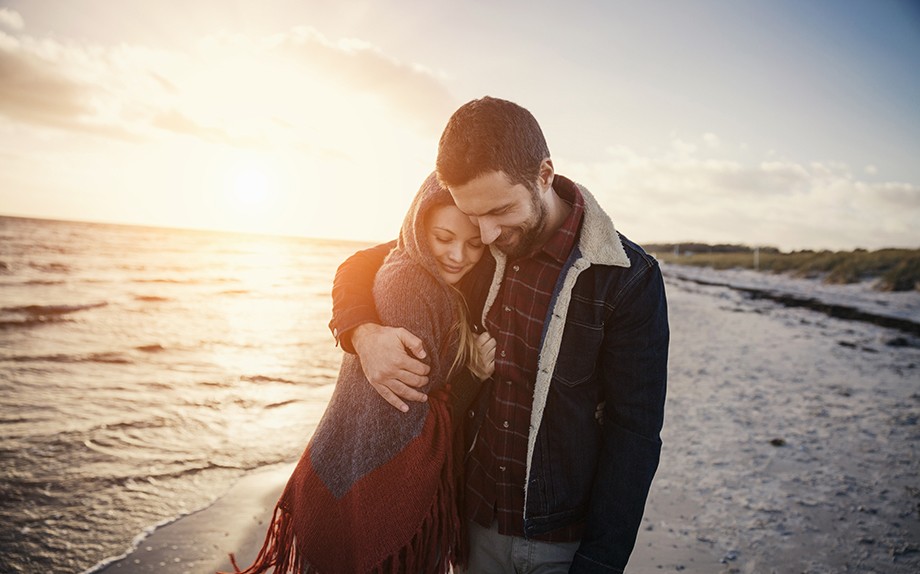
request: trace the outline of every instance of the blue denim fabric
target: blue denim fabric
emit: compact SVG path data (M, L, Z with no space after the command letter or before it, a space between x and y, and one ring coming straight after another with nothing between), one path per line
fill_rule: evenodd
M658 263L634 243L621 236L623 246L631 264L628 268L594 264L580 274L574 286L559 354L532 459L523 531L529 538L573 523L585 523L584 535L572 566L572 572L622 572L635 543L650 485L658 466L661 444L659 433L663 425L669 333L664 285ZM474 437L490 399L486 391L468 417L467 437ZM576 248L566 266L581 255Z

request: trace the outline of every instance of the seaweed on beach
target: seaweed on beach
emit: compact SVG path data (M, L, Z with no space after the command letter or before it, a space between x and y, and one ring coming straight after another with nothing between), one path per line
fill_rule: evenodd
M754 249L746 246L735 246L734 250L727 250L722 246L718 249L708 250L703 244L695 244L693 249L683 249L679 246L670 244L652 247L657 257L668 263L707 267L719 270L739 268L778 273L788 273L796 277L817 278L832 284L847 284L874 280L876 289L887 291L901 291L920 290L920 249L881 249L873 251L858 249L852 251L804 250L785 253L773 248Z

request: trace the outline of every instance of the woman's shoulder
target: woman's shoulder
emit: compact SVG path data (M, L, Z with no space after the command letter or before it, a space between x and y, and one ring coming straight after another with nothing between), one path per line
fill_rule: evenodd
M422 265L398 250L394 250L387 258L375 277L374 290L375 298L386 297L408 297L407 301L413 301L417 304L427 302L434 305L440 305L452 299L452 295L449 288Z

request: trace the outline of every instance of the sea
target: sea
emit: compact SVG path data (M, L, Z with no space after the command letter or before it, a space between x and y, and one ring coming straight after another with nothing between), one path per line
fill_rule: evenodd
M332 393L342 354L328 330L331 285L337 265L363 243L7 217L0 219L0 572L90 572L113 557L123 555L143 533L211 504L246 472L266 465L297 460Z

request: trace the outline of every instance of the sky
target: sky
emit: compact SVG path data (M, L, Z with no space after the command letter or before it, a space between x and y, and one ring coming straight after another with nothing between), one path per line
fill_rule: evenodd
M383 0L327 3L308 0L0 0L0 214L375 241L394 238L413 195L434 166L438 138L451 113L466 101L487 95L513 100L533 112L545 132L556 171L586 186L610 215L619 231L639 243L700 241L778 247L785 250L920 247L920 4L906 0L596 1L592 2Z

